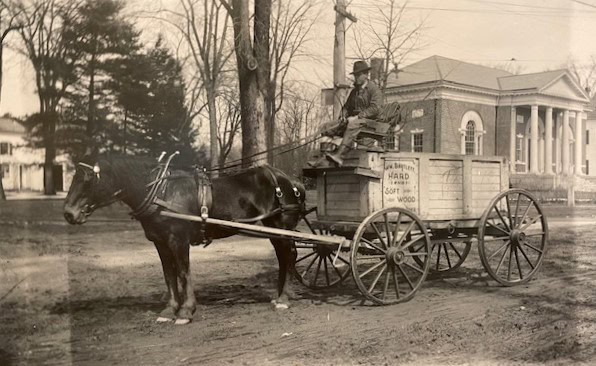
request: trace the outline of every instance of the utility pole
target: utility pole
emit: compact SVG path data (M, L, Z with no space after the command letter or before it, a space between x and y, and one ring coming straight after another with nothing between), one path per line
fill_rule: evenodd
M334 92L333 117L336 121L339 118L344 101L346 97L346 90L350 88L350 85L346 83L345 73L345 19L347 18L354 23L358 20L346 10L345 0L337 0L337 3L334 8L336 12L334 46L334 61L333 65L334 71Z

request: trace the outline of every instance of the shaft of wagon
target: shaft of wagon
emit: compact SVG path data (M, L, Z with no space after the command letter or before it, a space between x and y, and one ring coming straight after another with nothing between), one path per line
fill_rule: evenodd
M267 234L273 237L280 237L303 241L310 241L318 243L336 244L337 246L349 245L349 241L344 236L337 236L319 235L281 229L267 227L256 225L247 224L212 218L206 218L205 221L202 217L192 215L176 213L162 210L161 215L179 219L201 222L229 227L233 228L242 229L254 232Z

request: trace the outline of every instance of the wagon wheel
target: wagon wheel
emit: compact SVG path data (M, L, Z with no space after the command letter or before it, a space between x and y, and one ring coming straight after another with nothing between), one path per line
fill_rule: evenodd
M418 217L409 210L394 207L378 211L367 217L360 225L354 237L351 254L352 272L356 284L365 297L377 304L393 304L407 301L412 298L428 274L430 265L431 242L425 227Z
M447 241L443 242L439 242L433 243L433 248L430 261L431 263L430 268L431 272L447 273L448 272L453 271L460 267L467 257L470 251L472 245L470 241Z
M548 239L548 230L546 218L540 206L534 197L526 191L519 189L513 189L500 194L492 200L480 221L478 236L478 244L479 254L484 267L492 278L504 285L509 286L526 283L538 271L544 256Z
M312 289L320 289L332 287L342 282L350 274L350 266L348 254L341 249L336 261L337 246L332 244L304 243L296 241L295 246L297 250L297 256L294 274L297 279L304 285ZM320 235L332 235L329 231L324 229L319 230L311 228L312 233Z

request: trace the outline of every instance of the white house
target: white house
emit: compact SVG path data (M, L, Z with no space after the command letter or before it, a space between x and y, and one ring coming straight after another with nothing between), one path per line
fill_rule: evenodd
M0 164L2 171L2 183L5 190L22 191L43 191L44 187L44 172L43 168L44 158L44 149L35 149L26 146L25 138L26 130L18 121L12 118L0 117ZM71 177L69 166L69 161L65 155L58 155L54 167L54 177L55 187L57 191L63 191L68 189Z

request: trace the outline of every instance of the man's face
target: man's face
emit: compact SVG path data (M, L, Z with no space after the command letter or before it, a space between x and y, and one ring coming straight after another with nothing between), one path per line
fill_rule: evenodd
M357 85L361 85L365 83L368 78L368 72L362 72L354 74L355 80L355 84Z

